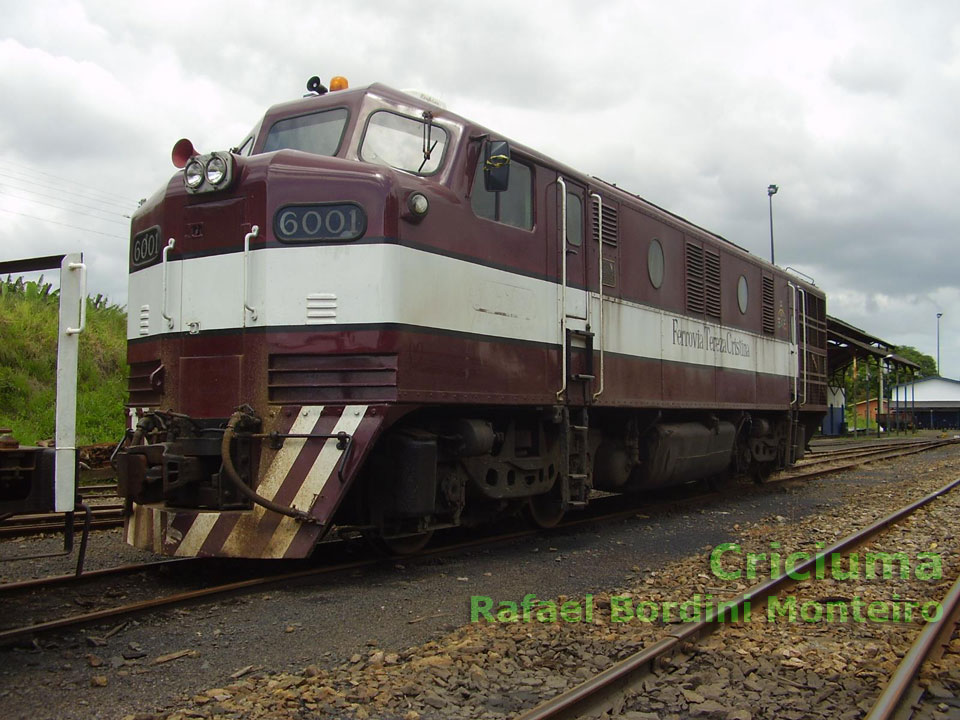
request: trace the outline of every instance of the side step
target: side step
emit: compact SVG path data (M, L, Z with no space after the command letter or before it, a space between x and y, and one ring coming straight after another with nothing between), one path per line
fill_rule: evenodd
M562 448L564 466L562 492L562 505L564 510L586 508L588 496L592 486L591 466L588 441L589 425L588 411L586 407L568 407L563 407L563 423Z

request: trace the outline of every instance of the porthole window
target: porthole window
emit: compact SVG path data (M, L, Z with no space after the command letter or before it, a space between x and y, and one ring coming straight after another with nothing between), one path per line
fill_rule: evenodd
M663 249L658 239L654 238L650 244L648 252L648 272L650 281L654 288L659 289L662 285L664 274L664 258Z
M746 314L748 306L748 284L745 276L741 275L739 278L737 288L737 296L739 308L742 314Z

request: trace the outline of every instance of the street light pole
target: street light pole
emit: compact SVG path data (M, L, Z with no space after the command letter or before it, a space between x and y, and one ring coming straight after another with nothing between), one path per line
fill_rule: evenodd
M770 184L767 189L769 204L770 236L771 264L775 264L773 223L772 206L772 196L778 192L778 186L774 184Z
M938 312L936 316L937 318L937 375L942 377L940 362L940 319L944 313Z

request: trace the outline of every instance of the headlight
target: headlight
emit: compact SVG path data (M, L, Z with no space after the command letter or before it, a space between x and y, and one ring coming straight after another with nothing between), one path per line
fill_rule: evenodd
M206 179L212 185L218 185L223 181L227 174L228 167L225 159L219 155L214 155L208 162L206 166Z
M204 167L201 162L195 159L191 159L185 167L184 172L185 182L188 188L195 189L201 185L204 179Z
M415 217L420 218L424 217L427 213L429 209L429 202L425 195L421 193L413 193L408 199L408 207L410 211Z

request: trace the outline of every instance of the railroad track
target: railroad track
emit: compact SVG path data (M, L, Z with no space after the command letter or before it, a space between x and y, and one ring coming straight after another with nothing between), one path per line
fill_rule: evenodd
M903 457L954 444L960 443L958 439L948 438L916 441L907 443L892 443L878 447L861 447L829 453L809 455L789 469L780 474L778 478L807 478L854 468L864 464Z
M683 624L668 631L657 641L618 662L590 679L519 715L515 720L553 720L604 716L604 713L620 713L624 708L624 699L639 694L645 678L669 664L669 659L676 654L702 652L697 646L701 639L731 623L732 619L741 617L745 608L763 608L771 598L776 598L784 590L803 581L788 574L783 574L753 586L730 600L729 604L707 610L702 621ZM917 511L960 487L959 478L922 498L847 536L796 566L792 575L814 574L818 563L835 554L848 553L901 523ZM879 697L870 717L874 720L892 718L897 703L904 695L903 687L909 685L930 645L935 644L929 638L941 636L936 629L931 628L920 635L927 635L929 639L921 644L922 636L904 661L904 669L891 679L889 688ZM944 610L943 616L956 615L960 584L959 579L943 602L949 603L953 611Z
M911 439L892 439L837 446L833 447L812 445L810 450L807 454L807 458L821 458L854 454L860 451L901 448L942 440L946 438L913 438Z
M344 563L340 562L316 567L303 567L301 562L294 571L272 571L257 577L248 577L198 589L192 589L22 626L0 630L0 646L48 633L126 617L160 609L198 602L209 598L255 590L273 585L307 581L331 574L373 566L385 562L380 554ZM699 504L718 496L718 492L703 492L677 496L676 489L664 493L656 504L637 502L624 509L624 496L612 495L596 498L585 512L572 516L550 531L532 528L468 540L464 542L454 541L422 551L411 558L426 558L451 554L531 537L555 531L564 531L578 526L627 518L639 514L655 514L669 508ZM162 568L172 563L209 564L213 561L198 558L167 560L86 573L80 576L60 576L0 585L0 596L65 584L69 585ZM817 478L864 464L862 457L859 462L804 471L800 473L782 474L770 479L763 487L784 482ZM871 457L866 462L895 458L937 448L955 441L940 440ZM763 489L745 485L743 489L744 496ZM342 541L337 540L322 544L328 546L340 545ZM205 585L209 584L209 577L205 574L199 581ZM243 567L251 567L255 563L245 563Z
M44 513L17 515L7 519L0 526L0 537L23 536L27 535L62 531L64 527L65 517L63 513ZM91 529L106 529L120 526L123 522L122 505L116 504L92 506ZM85 521L83 512L76 512L74 519L74 529L81 530Z
M884 691L871 710L866 716L866 720L890 720L914 717L910 710L927 711L926 717L939 717L932 711L941 709L944 698L932 694L918 682L918 676L924 663L930 660L940 660L960 625L960 577L941 600L942 614L938 621L929 623L918 636L889 681ZM960 704L960 699L954 696L951 703L955 713Z
M117 498L117 482L106 483L87 485L81 485L79 489L81 495L84 499L99 498Z

